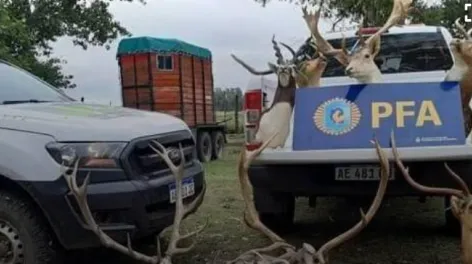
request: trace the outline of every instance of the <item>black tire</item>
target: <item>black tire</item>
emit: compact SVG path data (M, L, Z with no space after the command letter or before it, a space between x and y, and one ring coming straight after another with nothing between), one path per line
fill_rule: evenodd
M212 154L212 143L210 135L208 132L200 132L197 137L197 153L198 157L201 162L208 162L211 160Z
M268 193L264 191L258 192L256 188L254 193L255 199L255 203L261 222L265 224L269 228L279 234L287 233L293 230L294 224L295 202L295 198L292 194L284 193ZM271 212L271 207L270 204L277 206L277 209ZM263 207L266 206L270 206L266 208Z
M211 133L212 149L212 159L214 160L221 159L223 155L223 153L225 141L223 133L220 131L215 131Z
M16 194L5 192L2 190L0 193L0 231L0 237L10 245L15 244L16 251L16 255L21 256L16 263L33 264L49 264L64 263L64 252L62 248L58 243L52 231L49 227L44 217L37 207L27 200Z
M455 235L460 235L461 231L461 228L459 220L455 217L452 211L452 209L450 209L450 198L445 196L444 201L444 205L446 210L445 211L445 227L448 234Z

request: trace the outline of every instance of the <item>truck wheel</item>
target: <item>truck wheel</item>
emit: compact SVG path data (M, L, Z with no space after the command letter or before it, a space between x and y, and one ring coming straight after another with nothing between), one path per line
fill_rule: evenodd
M16 195L0 191L0 257L1 263L48 264L59 263L63 263L63 254L61 246L57 244L53 234L41 213L32 204Z
M257 211L258 211L261 222L265 224L269 228L278 233L283 233L288 232L292 229L294 222L295 203L295 199L293 195L288 193L271 192L263 189L255 188L254 191L254 199Z
M198 134L197 141L197 151L198 157L201 162L208 162L211 160L212 152L212 143L210 135L208 132L201 132Z
M223 133L220 131L216 131L211 134L213 148L212 149L212 159L216 160L222 158L224 146L225 142Z
M460 235L461 229L460 223L458 219L455 217L450 208L450 198L445 196L444 201L445 209L445 225L448 233L452 234L453 235Z

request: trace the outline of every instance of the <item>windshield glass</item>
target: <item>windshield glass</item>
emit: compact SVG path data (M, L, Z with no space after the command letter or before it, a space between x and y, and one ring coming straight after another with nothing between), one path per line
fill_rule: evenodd
M448 46L440 32L432 32L430 33L415 33L395 34L382 36L381 41L381 48L379 53L374 60L383 74L393 73L402 73L443 70L448 70L452 67L453 63ZM327 67L322 77L334 77L345 76L344 69L346 68L334 59L330 59L328 63ZM346 47L350 50L357 41L356 37L346 38ZM335 47L341 47L341 39L327 40Z
M57 102L72 101L74 100L62 94L55 88L44 82L30 73L1 61L0 62L0 80L1 78L0 87L0 104L11 103L18 103L31 101L32 102L54 101Z

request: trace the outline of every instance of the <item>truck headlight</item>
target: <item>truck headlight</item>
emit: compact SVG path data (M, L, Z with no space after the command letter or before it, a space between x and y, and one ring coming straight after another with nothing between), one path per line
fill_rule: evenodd
M123 142L102 142L80 143L64 143L52 142L46 145L47 150L56 162L60 164L64 163L67 166L72 166L79 158L79 168L119 168L119 158L126 144Z

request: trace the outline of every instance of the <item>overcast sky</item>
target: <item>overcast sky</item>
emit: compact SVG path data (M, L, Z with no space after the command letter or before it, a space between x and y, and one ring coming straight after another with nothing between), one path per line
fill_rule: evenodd
M234 53L255 67L263 69L267 67L267 61L274 61L274 53L271 42L272 35L275 34L277 40L284 42L297 48L306 38L309 32L303 20L300 6L281 2L275 0L265 8L251 0L148 0L146 6L138 3L115 2L111 3L111 11L115 17L119 21L135 36L145 36L169 38L176 38L210 49L213 54L213 66L215 87L233 87L238 86L245 89L252 76L230 58L230 53ZM83 97L98 102L107 103L111 100L114 105L121 105L121 96L118 65L115 57L119 39L115 41L110 50L103 48L90 48L85 52L79 47L74 47L69 39L62 39L55 44L55 54L69 61L64 67L66 72L74 75L77 88L65 92L75 98ZM323 32L328 27L328 23L321 21L320 25Z

